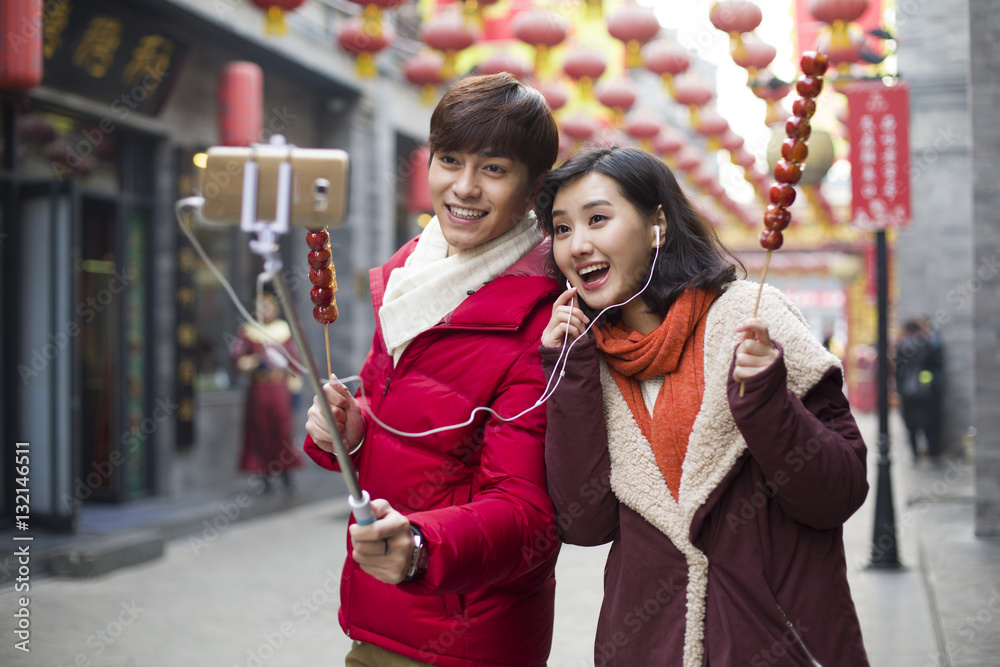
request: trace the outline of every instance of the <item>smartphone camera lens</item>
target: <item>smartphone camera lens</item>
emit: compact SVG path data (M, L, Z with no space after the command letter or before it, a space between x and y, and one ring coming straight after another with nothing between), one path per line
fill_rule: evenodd
M330 191L331 184L329 180L324 178L319 178L314 181L314 210L319 211L324 211L328 206L328 198Z

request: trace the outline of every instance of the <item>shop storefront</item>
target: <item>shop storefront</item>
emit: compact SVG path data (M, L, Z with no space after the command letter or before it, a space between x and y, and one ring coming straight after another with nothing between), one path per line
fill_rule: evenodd
M206 488L233 478L242 421L245 382L233 368L227 346L239 324L235 307L178 230L173 203L199 191L194 156L217 142L216 76L226 63L241 59L259 63L265 72L263 139L278 132L300 146L335 147L368 154L352 164L352 215L373 223L340 233L334 253L342 287L338 299L342 314L360 314L334 334L334 350L346 364L362 358L371 335L364 270L382 260L401 234L392 203L371 188L393 186L399 129L356 88L349 61L344 58L342 78L292 62L261 39L240 39L224 22L190 14L184 3L151 0L139 4L84 0L46 3L44 21L45 70L42 85L24 93L0 93L0 373L0 429L7 444L30 442L32 524L72 530L82 503L127 501ZM236 227L199 228L198 238L245 303L251 302L259 262ZM13 519L14 471L8 455L0 465L0 520ZM291 280L305 263L303 231L296 229L282 246ZM303 313L309 313L308 290L299 290ZM406 152L423 137L412 134L404 139ZM328 42L316 45L317 52L332 51Z

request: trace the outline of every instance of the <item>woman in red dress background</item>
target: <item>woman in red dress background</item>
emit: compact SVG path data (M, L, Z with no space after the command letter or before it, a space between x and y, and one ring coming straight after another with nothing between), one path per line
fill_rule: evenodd
M258 306L257 316L264 331L248 324L241 325L232 348L232 356L239 371L250 374L251 380L247 395L244 425L244 443L240 458L240 470L261 476L264 485L263 492L269 492L272 477L280 474L287 493L294 494L294 485L289 471L302 466L302 457L292 442L292 394L288 384L298 379L285 356L277 348L278 344L293 358L298 359L288 323L279 318L278 305L271 294L265 294Z

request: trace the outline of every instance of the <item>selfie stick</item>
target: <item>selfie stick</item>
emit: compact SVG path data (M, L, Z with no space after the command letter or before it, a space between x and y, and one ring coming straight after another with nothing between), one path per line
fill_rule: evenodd
M250 250L263 258L265 271L273 281L280 304L287 317L294 341L305 366L312 388L316 395L330 434L336 457L350 494L348 501L356 521L360 526L375 522L368 492L361 489L353 464L348 454L322 388L317 367L306 338L288 286L282 271L283 264L278 254L277 237L289 231L292 176L292 163L289 158L279 165L275 217L271 222L257 221L258 165L252 152L244 167L240 229L247 233L256 233L258 238L250 240ZM270 142L272 146L286 144L283 135L273 135Z

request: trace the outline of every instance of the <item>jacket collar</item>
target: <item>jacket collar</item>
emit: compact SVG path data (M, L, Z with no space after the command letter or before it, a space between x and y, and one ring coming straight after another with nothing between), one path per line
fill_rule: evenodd
M517 329L526 316L540 301L556 295L559 291L555 282L543 274L550 241L545 239L536 248L493 280L469 296L436 327L507 330ZM390 273L398 266L402 266L416 247L418 236L405 244L383 265L369 270L369 278L372 304L376 314L381 307ZM381 340L381 328L376 316L376 328Z

